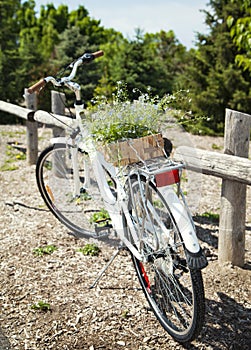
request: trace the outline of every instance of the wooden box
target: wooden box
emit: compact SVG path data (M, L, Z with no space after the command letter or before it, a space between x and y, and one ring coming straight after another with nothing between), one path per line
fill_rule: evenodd
M106 160L112 163L116 166L124 166L130 164L157 157L163 156L164 141L161 134L156 134L154 135L146 136L141 138L135 139L130 139L125 141L113 143L104 146L102 150L105 154Z

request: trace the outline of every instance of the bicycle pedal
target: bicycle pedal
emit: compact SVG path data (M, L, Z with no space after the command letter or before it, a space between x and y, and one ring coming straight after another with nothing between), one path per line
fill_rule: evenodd
M110 223L106 221L104 225L100 226L96 224L95 227L95 232L99 237L102 236L109 235L111 233L111 229L113 228L112 224L110 224ZM100 233L104 231L108 231L107 232L102 234L103 233ZM99 221L99 223L101 222L103 221Z

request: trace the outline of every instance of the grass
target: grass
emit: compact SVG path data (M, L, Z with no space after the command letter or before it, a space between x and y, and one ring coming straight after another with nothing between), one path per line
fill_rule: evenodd
M219 146L214 143L213 143L211 147L212 147L212 149L216 150L220 150L224 148L221 146Z
M95 213L94 213L90 219L90 223L98 224L99 227L106 226L104 225L108 224L106 223L111 221L109 214L106 210L102 208L102 209Z
M46 311L45 312L52 310L51 309L51 308L50 304L43 301L38 301L37 303L33 304L32 304L30 308L34 310Z
M205 212L201 214L201 218L202 217L209 219L210 221L214 221L215 222L219 221L219 214L209 212Z
M53 252L57 250L57 247L53 245L46 245L48 246L44 246L36 248L33 251L34 255L38 256L49 255L53 253Z
M10 131L1 131L0 134L1 135L4 137L14 138L18 135L25 135L26 133L26 131L14 131L16 132Z
M96 244L92 243L87 243L83 248L79 248L78 247L77 252L79 252L85 255L92 256L98 256L101 251L99 247Z
M0 168L0 171L13 171L19 169L19 167L18 166L13 164L8 164L10 163L6 161Z
M0 167L0 171L11 171L19 169L18 165L14 164L16 162L20 160L26 160L26 155L25 153L14 148L13 146L9 145L8 145L5 153L6 157L5 161L4 159L4 164Z

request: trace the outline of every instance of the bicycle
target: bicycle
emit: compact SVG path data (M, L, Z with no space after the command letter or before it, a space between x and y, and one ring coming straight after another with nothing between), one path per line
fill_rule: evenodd
M87 238L93 237L99 239L105 236L110 236L112 232L121 242L121 248L126 248L130 252L135 270L146 298L157 319L165 330L177 341L182 343L189 342L198 336L202 328L205 312L205 299L201 270L208 264L196 236L195 228L181 189L180 180L183 164L174 162L163 153L162 156L147 160L140 159L136 162L125 167L120 167L106 160L104 156L97 148L88 129L86 119L81 117L84 107L82 102L79 84L73 81L79 67L103 55L102 50L91 54L87 52L70 64L71 72L68 76L57 78L50 76L42 79L28 89L29 93L37 92L50 82L57 87L67 87L75 93L75 105L76 115L70 127L70 136L53 138L49 147L42 151L37 161L36 174L38 188L46 204L52 213L77 236ZM118 249L96 279L92 287L96 284L118 253ZM93 223L92 216L97 216L101 216Z

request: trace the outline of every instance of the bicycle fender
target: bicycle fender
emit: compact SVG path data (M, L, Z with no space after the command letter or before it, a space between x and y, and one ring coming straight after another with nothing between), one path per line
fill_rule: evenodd
M72 145L72 140L68 138L64 137L54 137L56 138L51 138L50 141L52 145L59 144L67 144Z
M176 222L186 248L186 252L187 262L190 269L201 269L205 268L208 264L207 260L199 244L195 231L194 226L192 222L189 214L186 208L180 200L172 187L167 186L158 189L164 197L167 203Z
M173 188L169 186L159 188L159 190L165 199L176 222L184 242L185 246L189 252L195 254L200 251L200 247L194 228L193 224L187 211L185 207L176 194Z

